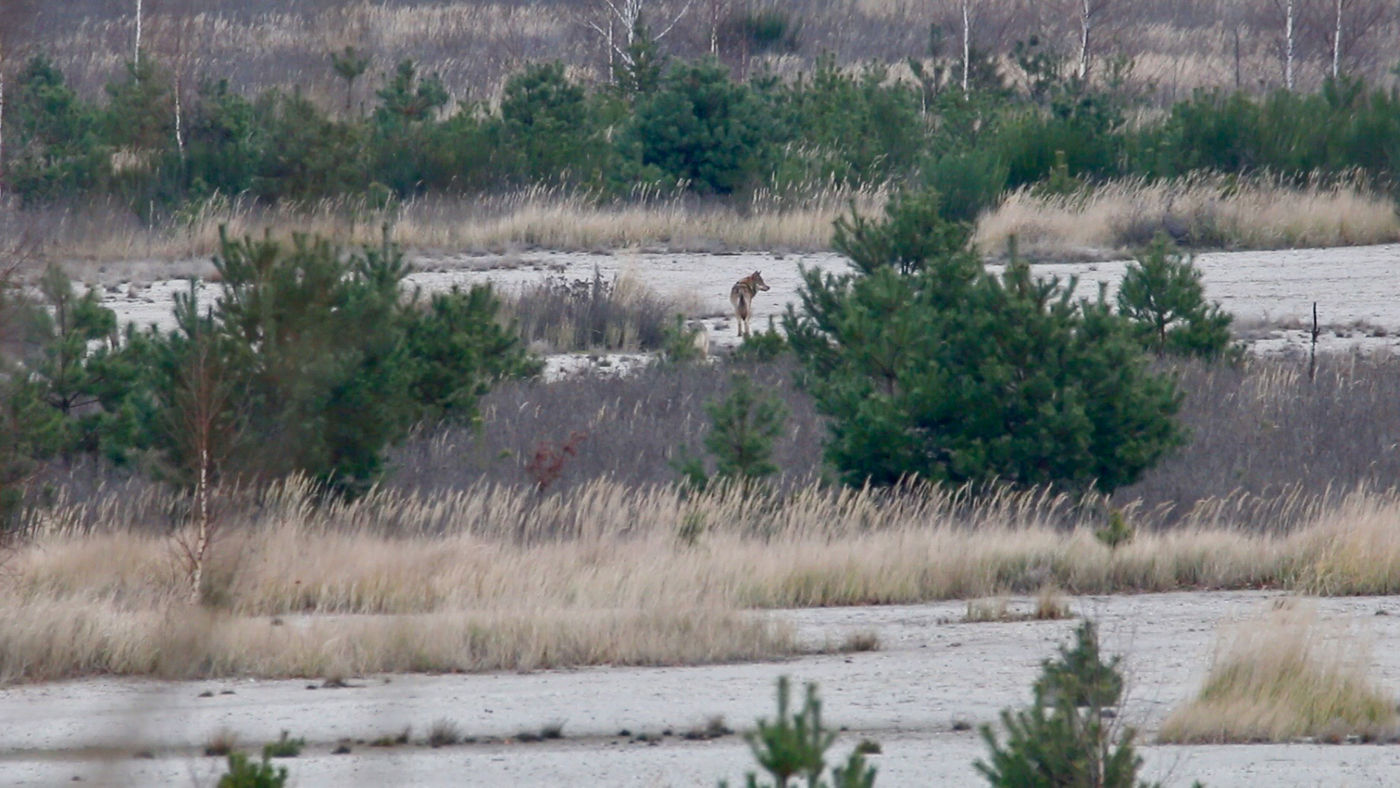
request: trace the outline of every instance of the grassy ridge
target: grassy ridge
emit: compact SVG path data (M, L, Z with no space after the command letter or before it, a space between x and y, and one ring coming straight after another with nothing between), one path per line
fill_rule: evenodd
M115 508L111 520L80 529L66 526L62 509L10 558L0 617L0 675L14 681L106 672L170 676L315 675L325 671L486 670L589 664L676 664L778 656L795 650L789 630L742 612L749 609L916 602L1031 590L1051 585L1079 594L1271 586L1325 594L1385 594L1400 591L1400 495L1357 493L1288 533L1265 533L1197 523L1138 537L1113 551L1094 538L1095 519L1079 514L1062 498L1033 493L1000 495L974 504L959 496L924 490L830 492L811 487L774 506L750 506L731 493L684 497L670 488L632 489L602 480L555 497L502 487L467 490L448 500L378 493L353 503L317 509L309 505L310 490L293 484L241 506L225 501L224 530L202 591L208 608L192 609L168 537L134 532ZM272 617L315 614L278 627Z

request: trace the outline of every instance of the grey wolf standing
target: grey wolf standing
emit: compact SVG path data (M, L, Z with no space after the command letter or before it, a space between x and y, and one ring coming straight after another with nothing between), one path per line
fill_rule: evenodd
M751 332L749 322L751 314L751 304L757 292L770 290L769 286L764 282L759 272L755 271L750 275L741 279L732 286L729 299L735 308L738 336L749 336Z

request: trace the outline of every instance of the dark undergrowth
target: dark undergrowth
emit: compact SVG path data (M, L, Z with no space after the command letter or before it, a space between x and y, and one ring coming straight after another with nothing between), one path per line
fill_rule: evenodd
M1202 504L1225 524L1260 530L1287 529L1360 487L1384 491L1400 476L1400 360L1390 356L1320 358L1315 380L1308 379L1306 361L1262 359L1237 368L1191 364L1173 365L1186 397L1180 414L1191 440L1133 485L1117 490L1108 504L1135 509L1137 525L1167 527ZM431 495L482 483L537 487L540 478L530 467L542 453L560 460L547 491L564 492L602 477L633 486L673 483L680 477L670 464L683 446L698 454L709 426L703 405L726 396L731 382L725 366L659 366L622 379L575 378L552 383L514 382L499 385L481 401L481 427L422 426L391 451L382 489ZM773 457L781 469L772 485L786 493L824 478L820 452L826 427L794 380L795 366L783 361L745 367L756 383L786 402L791 412ZM183 513L163 510L171 500L158 483L84 461L50 467L40 496L70 502L122 498L124 509L143 512L135 526L168 527ZM144 498L151 507L131 507Z

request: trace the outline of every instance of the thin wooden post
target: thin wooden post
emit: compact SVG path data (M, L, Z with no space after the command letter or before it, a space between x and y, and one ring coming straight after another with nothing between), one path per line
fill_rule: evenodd
M1319 332L1317 309L1317 303L1313 301L1312 310L1312 321L1309 370L1309 378L1310 382L1315 381L1316 361L1316 349Z

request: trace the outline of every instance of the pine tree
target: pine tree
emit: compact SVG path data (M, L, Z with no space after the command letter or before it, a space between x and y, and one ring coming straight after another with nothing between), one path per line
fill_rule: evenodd
M1086 620L1076 632L1076 645L1072 648L1061 647L1059 659L1042 663L1042 676L1035 682L1032 707L1018 712L1002 711L1001 720L1007 739L1002 744L991 726L983 725L980 732L991 753L989 759L975 762L975 767L995 788L1058 788L1065 785L1087 788L1150 788L1148 783L1138 781L1137 772L1143 762L1133 747L1134 731L1130 728L1114 729L1115 714L1106 713L1119 703L1123 684L1116 657L1105 664L1101 659L1094 624Z
M338 53L334 52L330 53L332 67L336 74L346 82L346 93L344 110L347 116L351 114L354 82L365 73L370 63L370 57L351 46L346 46L342 52Z
M1168 237L1159 234L1147 248L1141 251L1125 273L1117 298L1119 312L1136 323L1136 332L1145 347L1160 356L1167 354L1195 356L1211 359L1237 356L1239 352L1231 347L1230 325L1233 317L1222 310L1218 303L1210 303L1205 298L1201 272L1195 268L1193 261L1178 250Z
M1180 400L1171 378L1151 372L1127 325L1104 301L1075 300L1072 283L1032 277L1028 264L1014 260L1000 277L985 272L976 253L956 242L966 234L938 218L933 198L893 199L883 225L851 218L836 243L851 259L857 272L837 276L805 271L800 310L789 309L784 321L791 346L806 368L804 382L821 412L830 418L825 455L848 484L893 484L909 476L954 484L995 481L1020 486L1047 485L1108 491L1133 481L1181 439L1173 418Z
M717 460L717 477L738 480L747 491L752 483L776 472L779 468L772 460L773 443L781 433L787 416L787 409L778 399L762 396L748 375L736 374L731 377L731 392L724 400L706 404L706 410L712 421L712 429L703 442Z
M758 765L773 779L772 783L761 785L755 773L748 773L745 785L749 788L787 788L800 778L808 788L872 788L877 770L866 762L858 747L843 765L834 766L829 770L832 780L829 784L822 778L827 769L825 761L826 754L836 740L836 733L825 729L821 715L822 706L815 684L807 684L802 709L795 711L790 710L791 687L788 677L782 675L778 680L777 694L778 713L775 721L759 720L756 731L745 736Z

